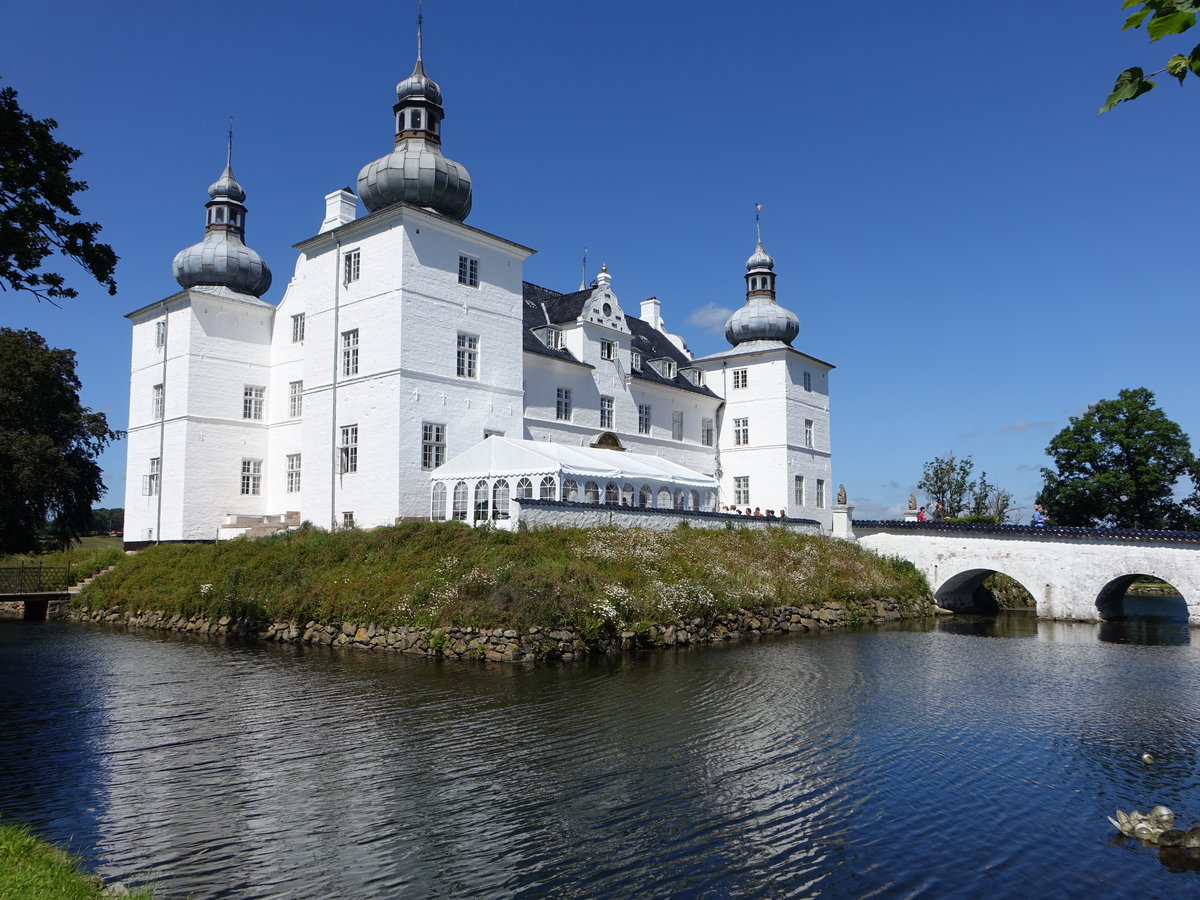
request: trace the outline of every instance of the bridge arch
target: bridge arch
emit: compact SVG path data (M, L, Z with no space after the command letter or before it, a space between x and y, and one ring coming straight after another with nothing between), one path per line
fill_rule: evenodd
M1126 618L1125 597L1130 586L1140 579L1155 578L1168 584L1179 596L1177 600L1164 604L1173 614L1186 620L1190 614L1187 601L1183 599L1181 590L1169 581L1158 576L1145 573L1134 573L1113 578L1101 588L1095 601L1098 618L1107 621L1114 621Z
M1021 578L999 569L979 567L965 569L946 578L939 584L932 584L936 604L946 609L986 613L997 612L1000 607L994 595L983 584L991 576L997 574L1006 576L1019 585L1032 597L1033 593Z

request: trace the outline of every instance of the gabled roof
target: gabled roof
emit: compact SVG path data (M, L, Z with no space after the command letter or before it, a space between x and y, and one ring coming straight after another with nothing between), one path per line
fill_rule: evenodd
M496 436L490 436L429 473L433 481L462 480L493 477L543 476L548 474L606 481L648 481L688 487L717 488L717 482L713 478L658 456Z
M635 378L710 396L716 396L709 388L691 383L679 370L692 365L692 361L670 340L643 320L626 313L625 320L631 332L631 348L642 355L642 368L629 373ZM574 324L578 319L586 302L592 295L591 289L564 294L525 281L524 287L524 333L523 348L528 351L556 357L583 364L566 350L551 350L534 333L534 329L545 326L547 315L553 325ZM677 372L674 378L665 378L648 364L651 359L666 358L675 361Z

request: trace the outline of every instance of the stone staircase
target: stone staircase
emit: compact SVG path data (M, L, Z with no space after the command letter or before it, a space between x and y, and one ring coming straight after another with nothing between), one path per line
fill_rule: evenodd
M266 536L290 529L299 527L301 520L299 511L289 511L283 514L258 516L236 515L229 515L221 526L218 535L218 540L227 540L244 536L252 539Z

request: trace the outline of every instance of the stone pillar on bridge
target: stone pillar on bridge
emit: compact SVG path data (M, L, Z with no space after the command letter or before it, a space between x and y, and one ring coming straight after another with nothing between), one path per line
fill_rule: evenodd
M832 536L844 540L857 541L853 529L853 506L842 503L832 506Z

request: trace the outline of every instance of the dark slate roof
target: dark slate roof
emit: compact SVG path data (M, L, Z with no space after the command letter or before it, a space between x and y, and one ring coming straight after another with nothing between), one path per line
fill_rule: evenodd
M631 332L631 348L641 354L643 360L641 370L631 372L633 378L670 386L712 397L716 396L708 387L695 385L678 370L692 365L692 361L664 335L639 318L625 314L625 320ZM576 322L593 291L587 290L564 294L525 281L524 286L524 332L523 349L583 364L566 350L551 350L533 333L533 329L546 325L547 313L552 324L567 324ZM669 358L676 363L676 377L664 378L649 364L651 359Z

